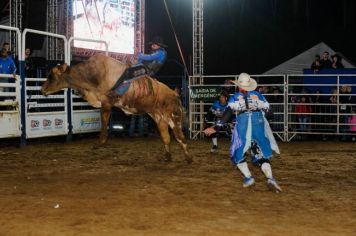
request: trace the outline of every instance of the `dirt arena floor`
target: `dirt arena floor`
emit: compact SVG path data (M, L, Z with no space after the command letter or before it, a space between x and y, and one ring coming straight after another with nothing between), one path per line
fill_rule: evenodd
M248 189L242 188L242 180L238 172L231 167L228 152L228 140L220 141L220 152L213 155L209 153L210 141L189 141L190 151L194 158L194 163L190 165L186 163L177 142L172 143L173 162L168 164L161 161L163 146L158 138L112 138L106 147L99 149L92 149L97 140L93 138L81 139L70 143L56 142L34 142L22 149L14 147L0 147L0 235L203 235L356 235L356 144L343 142L302 142L280 143L282 154L274 158L272 162L275 176L283 189L282 194L269 191L261 172L256 168L251 168L256 180L256 185Z

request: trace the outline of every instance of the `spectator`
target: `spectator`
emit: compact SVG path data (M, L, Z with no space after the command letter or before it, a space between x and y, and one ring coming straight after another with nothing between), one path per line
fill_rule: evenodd
M272 86L272 90L273 96L270 96L269 98L269 102L272 103L283 103L283 96L282 92L279 87L274 86L273 88Z
M269 88L268 86L263 86L263 93L261 94L265 95L268 94L270 89Z
M224 82L224 84L223 91L224 91L229 95L233 94L235 90L235 87L230 79L226 79Z
M2 48L6 50L8 54L8 56L10 56L13 60L14 58L14 56L10 49L10 44L8 42L4 42Z
M340 116L339 120L340 124L340 131L343 132L347 132L348 128L347 124L348 122L348 116L347 114L351 113L352 95L352 88L349 86L344 85L340 87L339 98L339 103L340 107L339 110ZM346 140L347 138L348 137L344 136L343 135L342 140Z
M332 104L337 104L337 89L333 89L332 92L332 94L330 98L329 99Z
M332 63L330 59L329 58L329 52L327 51L326 50L323 54L323 56L321 60L320 61L320 69L328 69L332 68Z
M315 59L311 65L311 69L315 72L313 73L317 73L321 68L320 60L320 56L321 55L317 54L315 55Z
M332 132L336 132L336 125L331 125L337 123L336 112L337 114L337 106L336 108L338 101L338 94L337 89L333 88L330 92L327 92L332 94L327 100L326 98L326 103L328 103L328 105L324 106L325 110L324 111L330 115L325 115L325 123L326 123L325 127L327 127L327 131Z
M322 90L318 89L316 90L311 102L313 104L312 109L314 112L314 113L311 117L311 122L317 124L313 125L313 129L318 130L322 130L326 128L321 124L324 123L325 123L325 116L321 113L324 113L324 105L320 104L325 102L324 101L324 100L321 94L322 94ZM325 137L321 136L322 139Z
M284 115L283 115L285 107L284 104L284 97L279 87L275 86L274 85L271 89L272 93L273 94L268 97L270 103L270 107L269 112L265 114L266 118L270 123L274 131L283 131L283 129Z
M36 73L33 58L31 56L32 53L30 48L26 48L25 51L25 67L26 77L31 78L36 77Z
M352 134L353 133L351 140L354 142L356 141L356 111L355 109L351 111L352 115L348 118L348 123L350 127L349 130Z
M13 78L0 78L0 82L6 83L10 82L14 82L14 79L16 79L16 70L17 70L14 62L12 58L13 57L8 56L8 51L4 48L2 48L0 54L0 74L13 74ZM2 91L6 92L10 92L10 89L8 88L3 88Z
M305 113L311 113L312 111L311 106L306 103L307 101L307 97L304 95L302 95L300 101L301 102L296 105L296 111L300 127L300 131L302 132L306 132L307 130L307 124L310 120L310 115Z
M332 56L332 68L336 69L340 69L345 67L344 66L342 63L342 57L340 55L336 54L335 54L333 55Z
M312 100L313 103L325 103L325 99L324 98L321 94L322 94L322 91L319 89L318 88L315 92L315 95L313 99Z

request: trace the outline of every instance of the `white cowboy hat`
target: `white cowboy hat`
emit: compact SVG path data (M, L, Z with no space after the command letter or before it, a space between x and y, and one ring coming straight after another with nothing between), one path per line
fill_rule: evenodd
M256 89L257 87L257 83L255 79L251 78L249 74L245 73L241 73L239 76L237 81L235 80L231 81L240 88L245 90L248 91L252 91Z

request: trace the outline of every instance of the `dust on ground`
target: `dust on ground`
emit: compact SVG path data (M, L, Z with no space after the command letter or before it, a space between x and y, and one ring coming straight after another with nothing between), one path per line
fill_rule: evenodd
M173 141L172 148L173 161L169 163L162 162L163 152L163 145L158 138L112 138L104 148L92 149L98 140L91 138L66 143L52 142L31 144L23 148L9 147L0 147L0 235L254 235L356 235L356 143L314 142L302 142L280 143L281 155L273 158L272 163L274 174L284 192L277 194L269 191L263 176L258 168L250 167L257 183L251 188L243 188L241 175L231 166L228 151L229 140L220 141L219 153L210 155L210 141L189 141L189 149L195 163L188 165L178 144Z

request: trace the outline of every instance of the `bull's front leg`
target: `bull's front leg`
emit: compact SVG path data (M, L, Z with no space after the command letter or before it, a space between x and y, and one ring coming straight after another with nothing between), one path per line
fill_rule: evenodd
M103 103L101 109L101 131L99 139L99 143L102 145L106 143L108 138L108 132L107 128L111 113L112 109L112 106L106 103Z

